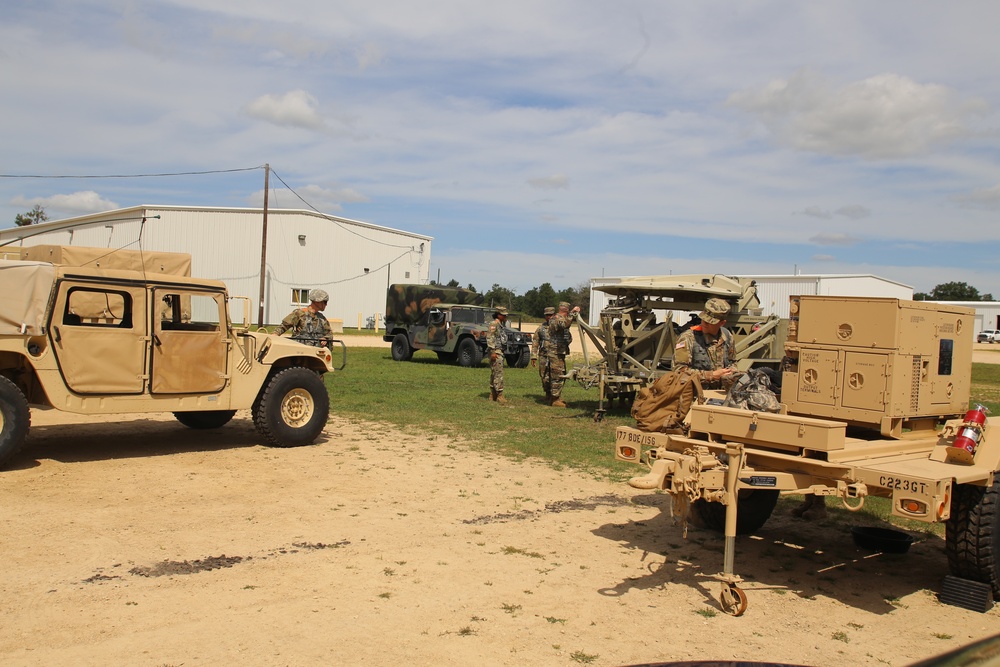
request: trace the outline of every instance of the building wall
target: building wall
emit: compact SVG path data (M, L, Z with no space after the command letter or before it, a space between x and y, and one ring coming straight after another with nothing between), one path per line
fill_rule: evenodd
M432 237L306 211L277 209L268 211L264 323L275 324L296 307L292 300L292 289L322 288L331 294L326 317L341 319L347 327L364 325L369 317L384 313L386 288L389 282L428 283ZM31 226L31 236L10 246L48 244L143 249L191 253L194 276L224 280L232 295L251 298L251 322L257 323L260 285L262 209L245 209L145 206ZM25 235L26 228L0 229L0 243Z

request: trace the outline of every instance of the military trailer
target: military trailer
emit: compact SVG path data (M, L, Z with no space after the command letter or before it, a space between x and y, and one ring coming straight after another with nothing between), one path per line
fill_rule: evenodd
M484 296L466 289L414 284L394 284L389 287L387 294L384 340L391 343L392 358L397 361L409 361L416 350L430 350L435 352L440 360L468 367L479 366L486 352L486 338L494 309L483 305ZM525 368L530 362L531 333L521 331L519 322L517 328L508 327L508 341L504 355L509 367Z
M805 494L838 499L847 510L859 510L869 496L889 499L892 515L929 523L944 522L949 571L956 577L986 585L1000 598L1000 565L994 545L1000 536L1000 431L992 431L984 409L969 406L974 310L962 307L880 298L805 296L791 298L791 316L779 414L748 411L709 403L692 407L687 436L643 432L629 426L616 429L616 459L647 465L649 473L629 480L633 488L662 490L671 495L674 513L725 533L721 602L724 610L737 616L747 609L747 600L734 571L735 536L758 530L768 519L780 494Z
M671 370L674 348L678 335L697 322L694 318L682 323L673 320L684 313L701 311L709 298L720 298L732 305L726 326L733 334L739 367L744 370L752 365L778 366L782 355L782 346L787 335L788 320L762 315L755 284L752 280L716 275L652 276L630 278L619 283L594 288L615 297L600 313L599 324L595 328L579 320L584 360L570 369L570 377L586 388L597 387L600 394L595 420L600 420L605 412L605 403L618 398L623 405L630 405L637 391Z
M185 426L200 429L219 428L231 420L239 409L249 409L257 429L267 443L281 448L314 443L328 419L329 399L322 375L333 370L331 349L315 347L249 329L249 299L228 296L224 282L190 277L191 259L188 254L60 246L36 246L19 250L19 259L0 259L0 402L0 464L10 459L26 441L32 408L50 408L89 416L170 411ZM233 324L228 307L232 299L242 299L242 325Z

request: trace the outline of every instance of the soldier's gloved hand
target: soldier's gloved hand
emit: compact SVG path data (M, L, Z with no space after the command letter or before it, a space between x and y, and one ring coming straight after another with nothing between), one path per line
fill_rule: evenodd
M491 362L495 362L497 357L497 352L496 354L495 352L490 354L489 358Z
M537 367L537 359L533 358L532 358L530 363L533 368Z

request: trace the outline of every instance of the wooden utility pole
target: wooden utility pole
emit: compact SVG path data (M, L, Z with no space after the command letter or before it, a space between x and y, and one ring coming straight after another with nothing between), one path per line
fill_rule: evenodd
M267 235L268 209L269 179L269 163L264 165L265 171L263 211L261 253L260 280L259 291L259 304L258 327L264 327L264 310L265 296L266 274L266 257Z

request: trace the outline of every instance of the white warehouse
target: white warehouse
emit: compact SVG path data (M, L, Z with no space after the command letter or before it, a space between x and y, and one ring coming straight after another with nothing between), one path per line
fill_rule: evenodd
M386 288L391 283L428 283L432 237L305 210L277 209L267 210L266 245L262 243L264 209L145 205L35 225L0 230L0 252L35 245L63 245L156 250L191 254L193 276L223 280L232 295L251 297L253 323L258 322L262 253L266 263L262 320L269 325L276 323L295 308L306 304L309 289L322 288L331 295L326 317L341 320L347 327L365 326L369 318L384 312Z

